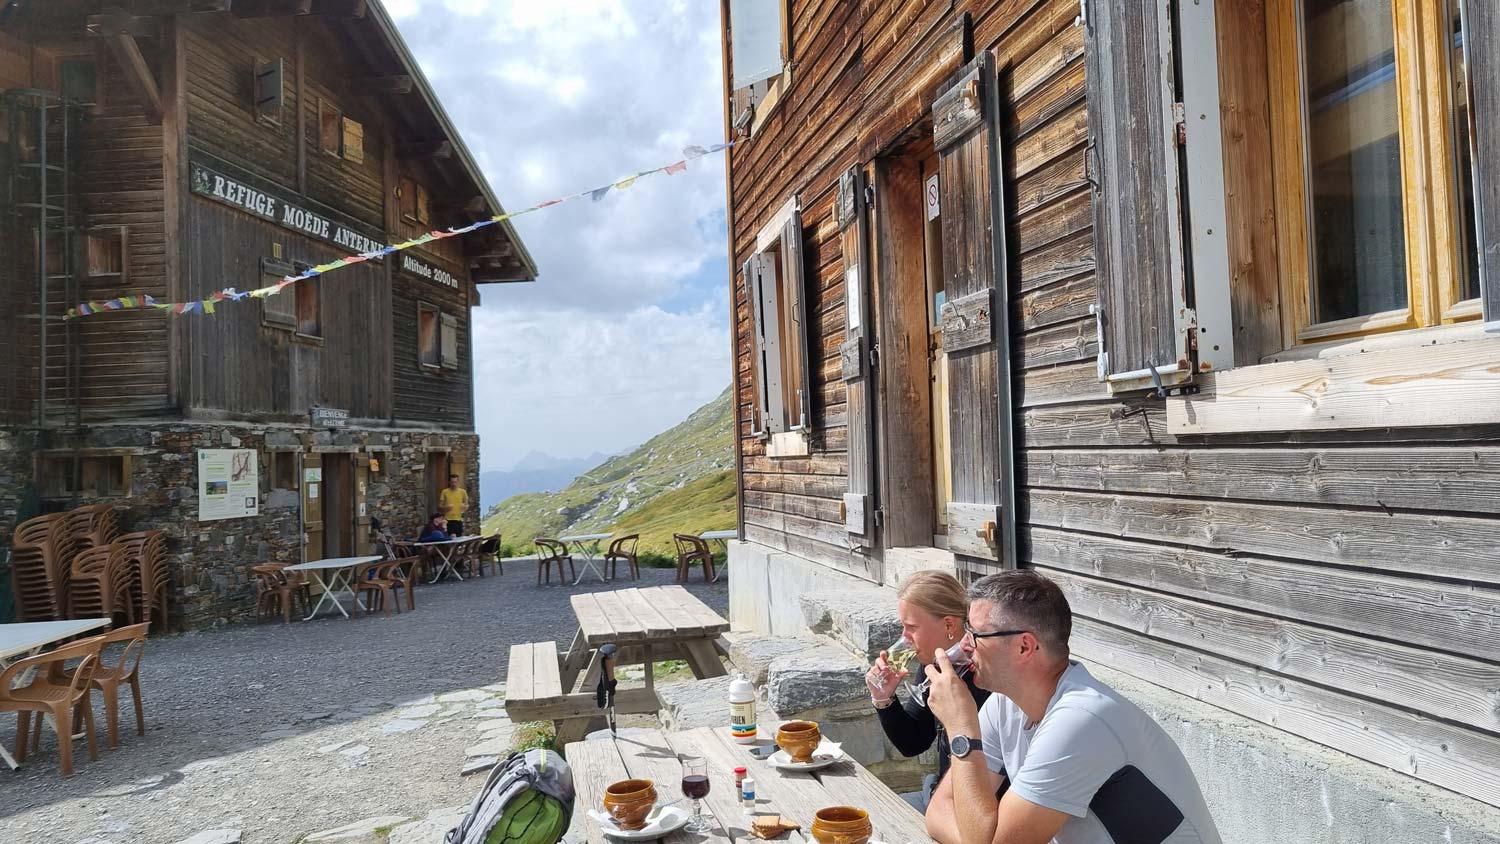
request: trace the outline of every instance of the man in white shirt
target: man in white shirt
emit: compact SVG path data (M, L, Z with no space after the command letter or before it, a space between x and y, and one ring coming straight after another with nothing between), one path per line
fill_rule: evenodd
M971 586L965 649L971 656L978 686L995 692L980 711L944 653L938 653L927 671L932 683L927 702L950 736L952 765L933 795L926 817L928 833L943 844L1222 844L1195 777L1180 750L1155 720L1068 658L1072 611L1058 585L1032 570L1016 570L983 577Z

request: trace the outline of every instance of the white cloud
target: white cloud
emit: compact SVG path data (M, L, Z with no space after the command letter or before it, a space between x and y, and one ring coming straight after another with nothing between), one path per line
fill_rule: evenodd
M475 326L476 408L486 467L502 468L532 448L560 455L618 450L656 434L717 394L730 380L727 295L722 264L725 253L723 160L714 156L695 162L684 175L650 177L597 203L584 198L519 218L513 223L538 264L541 278L535 284L485 287ZM387 7L505 206L512 210L605 184L677 160L684 145L718 143L723 133L718 4L693 0L386 0Z

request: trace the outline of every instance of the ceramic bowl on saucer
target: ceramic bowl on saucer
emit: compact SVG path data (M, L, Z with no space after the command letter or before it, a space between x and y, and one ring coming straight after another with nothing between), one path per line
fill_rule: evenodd
M818 723L809 721L791 721L782 725L776 735L776 741L780 748L788 754L793 762L804 763L812 761L814 751L818 746L822 739Z
M859 808L848 806L835 806L821 809L816 812L811 831L812 836L818 844L868 844L872 834L872 826L867 812Z
M643 779L632 779L616 782L607 787L603 801L604 810L621 830L629 831L640 830L646 825L646 818L656 803L657 793L651 780Z

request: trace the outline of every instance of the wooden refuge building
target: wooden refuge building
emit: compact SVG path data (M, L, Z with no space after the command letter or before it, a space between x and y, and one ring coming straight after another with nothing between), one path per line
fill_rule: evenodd
M1067 592L1076 615L1072 649L1166 722L1200 773L1226 842L1492 840L1500 813L1500 256L1500 14L1489 0L722 0L727 132L736 139L728 169L742 539L732 546L731 621L776 636L805 629L798 597L812 590L895 586L914 569L945 568L966 579L1016 566L1042 570Z
M226 287L254 290L309 266L499 213L502 208L378 0L10 0L0 4L0 341L6 361L0 410L0 543L27 516L84 502L115 501L127 529L162 528L171 535L175 620L186 627L212 623L253 610L248 565L341 556L369 550L372 517L405 534L417 530L451 471L477 492L470 317L482 283L533 281L536 267L511 226L502 224L304 281L271 298L218 302L212 315L129 308L65 321L66 310L79 302L135 297L170 302L201 300Z

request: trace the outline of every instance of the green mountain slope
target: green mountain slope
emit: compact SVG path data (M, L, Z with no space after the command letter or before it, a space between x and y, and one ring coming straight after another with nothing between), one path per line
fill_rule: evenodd
M484 520L484 533L502 532L504 544L521 554L530 552L532 538L573 533L642 532L641 550L672 551L671 533L733 528L735 521L730 392L728 388L717 398L695 411L688 418L627 454L616 456L577 477L570 485L557 493L530 493L513 496L494 506Z

